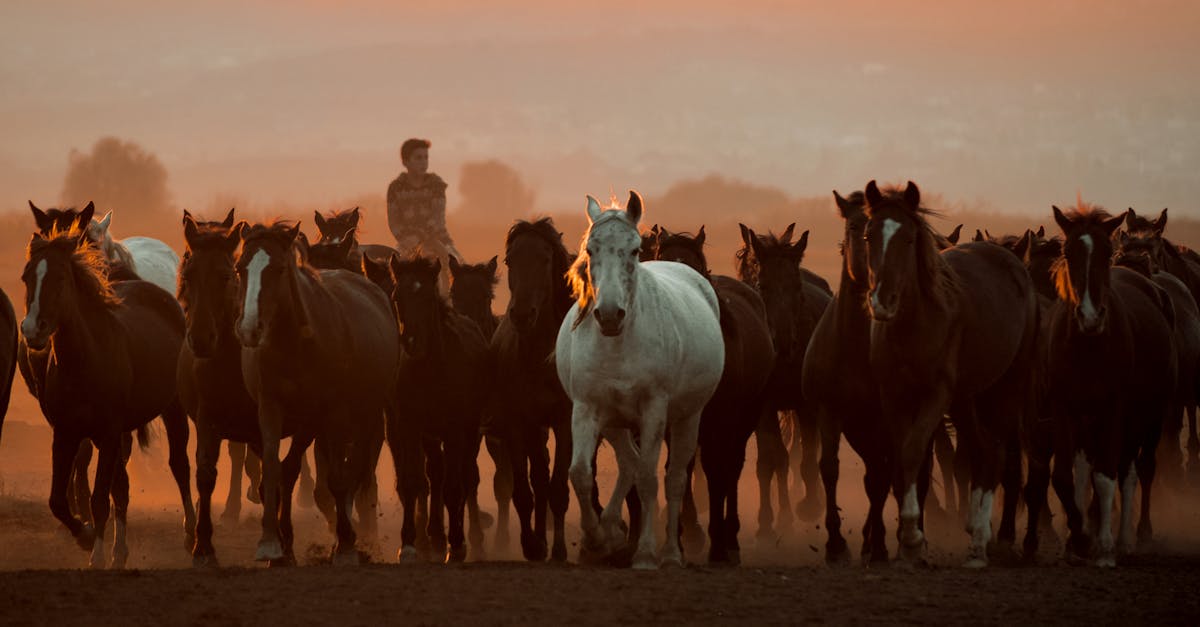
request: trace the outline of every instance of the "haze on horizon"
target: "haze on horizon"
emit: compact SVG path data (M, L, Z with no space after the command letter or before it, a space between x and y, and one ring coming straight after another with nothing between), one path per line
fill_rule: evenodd
M869 179L912 180L953 200L980 202L999 211L1045 211L1051 202L1072 202L1076 193L1114 209L1171 207L1173 215L1200 217L1200 82L1199 5L1181 0L1008 2L991 8L974 3L854 0L837 5L742 0L732 9L719 2L588 2L569 7L542 0L497 4L474 0L444 7L441 3L230 1L189 5L133 0L99 3L21 0L0 5L0 210L24 209L26 198L47 206L59 202L69 151L86 151L104 135L134 141L162 159L176 207L206 208L222 197L260 203L323 204L382 190L399 169L397 149L406 136L433 140L433 169L454 184L461 163L498 158L513 166L537 193L537 211L576 210L584 195L633 188L660 194L676 181L718 174L808 197L859 187Z

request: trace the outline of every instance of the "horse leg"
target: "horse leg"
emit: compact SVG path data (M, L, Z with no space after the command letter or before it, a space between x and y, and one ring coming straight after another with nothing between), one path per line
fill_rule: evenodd
M967 531L970 536L968 556L965 566L969 568L982 568L988 565L987 547L992 535L992 514L995 490L1000 481L1005 459L1005 450L1002 443L996 441L985 425L994 423L988 421L988 414L978 411L976 399L972 399L956 406L953 413L956 431L971 452L971 484L969 520ZM1006 501L1009 495L1006 491Z
M790 454L777 421L777 428L771 435L778 437L775 441L774 469L777 494L778 498L778 525L781 532L791 531L793 525L794 515L791 500L790 471ZM778 414L780 419L792 421L792 434L799 431L797 411L792 410Z
M517 517L520 530L520 542L524 558L529 561L539 561L535 544L531 519L533 514L534 501L528 475L531 454L527 447L528 438L523 432L526 428L514 427L504 439L511 465L513 481L512 501Z
M221 518L222 523L235 524L239 521L240 515L243 468L247 461L247 444L230 440L227 445L231 464L231 473L227 498ZM204 503L206 498L199 484L202 471L200 467L200 450L202 446L199 433L201 420L197 420L197 489L201 491L200 498L201 508L208 507ZM220 439L217 438L218 450L217 455L212 455L211 460L214 464L212 471L215 490L216 471L215 464L219 455L219 447ZM211 535L211 520L207 523L203 522L204 513L197 513L201 518L199 525L208 524L210 528L209 532ZM207 498L211 501L211 492ZM194 551L193 558L197 557Z
M939 386L915 408L913 421L898 448L899 456L899 470L896 484L892 487L900 508L900 525L899 534L901 559L910 562L923 560L926 541L922 526L922 510L918 482L927 471L932 455L932 434L944 419L945 410L949 403L949 391L943 386ZM927 475L922 481L928 482Z
M1042 514L1047 508L1047 495L1050 479L1050 467L1051 452L1048 443L1044 441L1044 434L1037 433L1029 435L1032 442L1028 456L1028 480L1024 489L1024 497L1027 508L1027 523L1025 537L1023 543L1023 556L1026 562L1035 563L1039 544L1039 533L1041 525Z
M300 473L298 483L298 501L301 507L309 509L317 506L315 495L317 490L316 479L307 455L301 459ZM261 470L260 472L260 493L261 491Z
M944 512L947 517L953 519L957 503L956 487L954 473L954 446L947 427L944 423L940 428L936 429L933 437L934 451L942 477L944 500Z
M97 467L91 503L95 526L95 537L92 548L90 567L94 569L102 569L107 565L104 556L104 540L110 509L110 501L117 463L120 457L120 433L114 433L99 440L93 440L98 449Z
M92 550L95 537L92 525L84 523L71 512L68 486L81 443L86 443L89 449L92 445L77 434L68 432L62 428L53 430L52 449L52 474L49 506L52 513L70 532L80 547L85 550Z
M799 449L794 446L792 450L800 452L799 476L803 481L805 488L804 499L795 507L798 519L808 522L815 521L820 514L823 503L823 486L819 470L821 440L819 436L818 418L811 408L803 407L794 413L796 424L795 432L799 434Z
M533 536L530 540L534 549L536 561L544 561L548 553L548 546L546 538L549 503L550 465L547 437L541 430L529 430L525 434L533 439L527 443L528 450L532 452L529 474L534 499L533 516Z
M1097 530L1098 550L1096 565L1102 567L1115 567L1115 546L1112 528L1112 510L1114 503L1117 473L1113 469L1103 468L1099 462L1092 475L1095 491L1095 498L1098 504L1099 518Z
M656 538L654 526L658 504L658 485L657 470L666 424L666 410L665 403L660 401L656 407L644 409L640 438L636 483L643 513L642 528L639 536L638 545L632 561L633 568L642 570L655 569L659 566L655 556L656 546ZM677 534L677 519L670 516L668 532L674 530ZM668 537L668 543L677 542L677 538L672 533ZM677 544L673 550L678 551Z
M700 456L699 468L706 468L709 509L709 519L708 532L709 542L708 563L714 565L722 565L735 563L732 553L737 552L731 549L727 541L729 534L726 528L729 523L727 498L728 494L729 476L733 471L730 467L729 454L733 448L732 443L722 442L715 434L702 429L700 446L704 449L704 455Z
M337 502L331 491L329 484L329 474L328 459L321 456L314 447L313 467L314 472L313 499L318 509L323 516L331 532L336 532L337 518Z
M771 484L778 455L776 443L780 436L776 435L779 430L777 415L774 411L764 410L755 431L757 446L756 475L758 480L760 508L759 508L757 537L761 540L774 536L774 515L771 496Z
M365 439L356 441L355 452L359 454L358 471L355 494L355 509L358 515L358 532L364 544L373 544L378 536L378 506L379 502L377 473L378 463L384 440L383 420L374 420L364 428L368 431Z
M692 487L693 503L698 514L704 511L709 507L708 502L707 473L704 468L702 463L694 464L692 479ZM696 456L698 460L701 456L701 452L698 448Z
M883 519L883 512L890 489L889 473L885 471L886 464L881 459L867 462L864 477L864 485L869 501L869 509L863 529L863 543L861 558L865 567L874 564L887 564L889 559L886 543L886 529Z
M422 441L422 450L424 454L427 475L429 479L428 506L426 520L426 533L430 543L430 556L439 561L444 560L446 551L445 508L446 457L440 440L426 437Z
M199 567L217 565L215 550L212 543L213 529L211 508L212 496L218 477L217 463L220 451L221 439L201 407L196 424L197 433L196 460L196 480L198 495L198 520L196 530L196 541L192 550L193 566ZM240 487L231 480L230 497L227 501L224 519L230 514L229 499L240 505ZM233 461L231 474L240 476L241 463L234 457L235 449L231 440L230 453ZM244 457L247 445L238 443L241 453ZM237 520L236 513L231 519Z
M590 406L577 402L573 404L571 421L572 449L570 470L570 480L580 511L580 519L583 536L580 553L580 561L588 561L591 555L598 553L602 556L607 555L607 540L599 518L592 504L595 486L594 454L599 442L599 417ZM524 525L520 492L525 488L517 481L514 493L514 502ZM619 467L618 484L628 469L620 462L628 455L622 448L616 448ZM519 467L524 462L514 457L514 470L519 477Z
M509 516L513 493L513 483L512 462L508 454L506 446L500 438L489 435L484 438L485 446L495 466L495 473L493 479L493 488L497 505L494 544L497 549L506 549L509 543Z
M239 473L244 472L247 479L246 498L250 503L261 504L261 485L262 475L261 450L256 451L254 446L248 445L243 464L231 468L231 473Z
M1153 532L1151 520L1151 492L1156 472L1156 461L1152 451L1143 450L1136 463L1136 474L1141 486L1141 505L1139 522L1137 528L1137 541L1139 547L1147 545L1153 540Z
M420 444L418 431L409 420L401 420L401 415L398 410L387 413L386 440L391 453L396 481L396 489L402 504L401 548L397 556L399 562L415 562L418 554L416 540L418 531L415 517L417 501L421 490L420 485L426 481L421 463Z
M448 563L465 561L467 553L464 525L466 493L470 470L473 461L470 457L471 447L470 440L475 438L474 434L456 432L448 435L445 441L444 455L445 473L443 484L444 503L448 513L448 547L443 559Z
M131 453L132 443L132 436L128 433L122 433L120 456L114 470L114 476L111 490L113 506L114 532L114 538L111 557L111 568L119 570L124 569L128 560L129 552L127 541L127 519L129 500L129 478L126 466Z
M73 497L69 501L73 514L79 517L84 524L92 524L92 519L90 507L91 493L88 472L92 460L94 448L90 439L84 439L79 445L72 467L72 475L71 482Z
M569 424L564 420L558 420L554 428L555 442L555 449L552 472L549 483L549 505L554 523L553 540L550 559L556 562L565 562L567 558L565 535L565 516L569 506L569 492L568 479L570 460L569 452L573 449Z
M817 414L818 432L821 438L820 449L819 471L825 494L825 525L827 533L827 541L825 547L825 558L828 563L839 563L848 560L847 544L841 532L841 518L837 498L837 486L840 474L840 466L839 453L841 437L841 428L837 421L825 407L820 407Z
M1067 519L1068 535L1066 549L1066 558L1070 561L1086 559L1090 551L1091 540L1084 526L1083 513L1079 503L1080 499L1078 493L1084 491L1078 489L1075 474L1075 466L1078 461L1086 465L1082 451L1076 451L1070 439L1056 433L1054 447L1054 463L1052 473L1052 484ZM1080 483L1086 486L1086 475Z
M272 566L288 566L295 565L294 546L294 531L292 513L293 495L301 470L301 465L314 438L310 435L296 434L292 437L288 452L281 462L280 497L278 515L280 534L284 556L281 560L272 562Z
M705 535L703 527L700 523L696 502L692 478L696 465L696 455L687 464L685 486L680 516L680 530L682 541L687 553L699 553L704 549Z
M1185 409L1187 414L1188 427L1187 442L1188 459L1187 466L1189 473L1194 476L1200 476L1200 426L1197 419L1197 406L1194 404L1188 404Z
M663 550L662 562L666 565L683 566L683 557L681 551L679 518L682 501L687 486L688 476L688 466L695 456L701 412L697 411L672 425L668 431L669 443L665 485L666 489L668 517L666 533L667 537Z
M483 436L481 432L477 432L470 437L471 443L469 461L466 471L465 486L466 510L469 523L469 539L472 552L481 559L484 549L484 525L480 511L478 494L480 481L480 474L478 464L478 458L482 444Z
M355 546L356 535L351 518L351 511L353 507L353 471L346 460L348 449L352 448L351 444L333 433L333 429L327 427L315 443L317 467L326 469L325 475L326 483L334 502L336 515L336 541L331 554L333 564L337 566L358 565L358 556ZM341 420L335 420L332 424L344 424L345 416L340 416ZM349 451L350 456L356 456L355 452Z
M168 444L168 463L178 488L185 516L184 526L185 530L185 549L190 556L195 544L196 530L196 515L191 494L191 473L188 458L189 422L185 412L177 399L167 407L162 416L166 429Z
M262 398L259 403L259 422L262 439L262 498L263 502L262 533L255 555L257 561L279 561L285 556L279 533L279 513L281 478L281 464L279 454L283 416L281 408L270 398ZM292 447L296 444L294 437Z
M1135 544L1133 526L1133 509L1138 479L1138 473L1135 469L1135 460L1131 460L1126 464L1121 464L1118 479L1121 501L1119 516L1119 524L1117 540L1117 551L1123 555L1131 555L1135 549Z

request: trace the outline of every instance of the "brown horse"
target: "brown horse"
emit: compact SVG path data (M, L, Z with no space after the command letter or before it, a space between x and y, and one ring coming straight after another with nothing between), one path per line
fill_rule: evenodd
M499 319L492 311L495 287L498 283L498 257L494 256L485 264L462 264L453 254L448 259L451 277L449 293L451 304L454 310L475 322L489 343L499 323ZM498 506L496 544L502 547L508 545L509 510L512 497L512 469L503 444L497 435L491 433L494 427L490 418L484 415L480 436L476 441L473 459L478 457L480 444L486 443L487 450L495 466L493 487ZM479 471L477 462L471 466L472 475L468 480L467 506L472 544L482 546L482 531L490 524L486 513L480 511L478 500Z
M414 516L415 500L424 477L419 462L421 441L433 441L442 454L438 457L429 456L430 461L440 459L444 465L441 499L449 513L448 545L445 560L450 563L466 559L464 520L467 491L472 477L477 484L477 469L473 471L478 451L480 422L487 392L487 343L478 326L470 318L454 311L439 293L440 260L417 256L403 261L394 256L390 262L393 308L400 326L404 356L401 362L398 390L399 406L398 420L389 419L388 438L396 462L399 493L404 505L401 560L416 556ZM431 537L441 537L441 509L430 508Z
M295 246L300 227L276 223L245 228L238 262L240 314L236 324L238 338L243 347L242 374L247 390L257 403L263 450L263 534L256 553L256 560L283 560L290 556L279 527L280 488L290 494L296 476L281 477L279 450L281 437L287 428L314 435L319 466L328 468L328 484L337 508L337 543L333 550L335 564L353 564L359 562L350 510L363 476L369 471L370 445L379 440L385 409L393 402L399 355L398 331L386 295L365 277L343 270L318 271L302 264Z
M4 421L9 405L12 386L17 364L18 328L16 317L11 301L4 291L0 289L0 435L2 435Z
M554 517L553 560L566 561L565 519L569 496L567 481L572 449L570 418L572 406L560 383L553 360L559 325L575 302L565 276L573 261L550 217L531 222L517 220L506 236L505 255L511 297L508 309L490 343L495 367L492 406L488 413L493 416L511 460L513 471L513 502L521 529L521 545L525 559L540 562L547 558L546 525L547 504ZM552 474L547 449L547 430L554 431L555 449Z
M314 220L320 234L318 244L339 244L350 232L361 233L361 213L358 206L350 210L332 211L325 215L314 211ZM396 250L390 246L375 244L361 244L356 241L347 259L349 263L345 268L355 272L361 273L361 255L366 254L376 261L385 263ZM310 262L315 267L320 267L314 262Z
M987 565L987 544L990 539L992 499L1002 477L1007 451L1019 446L1019 427L1031 404L1031 375L1036 358L1037 304L1027 270L1013 255L992 243L969 243L939 252L936 235L924 217L930 212L921 206L919 189L910 181L905 189L882 192L872 180L866 187L868 297L866 303L871 316L869 363L879 389L894 462L893 491L900 509L901 558L922 560L924 549L922 510L928 483L928 464L932 435L949 412L970 463L972 488L968 528L971 538L967 566L978 567ZM1016 498L1020 486L1010 490Z
M1051 315L1047 378L1053 392L1052 419L1062 421L1065 434L1056 448L1055 487L1066 510L1071 537L1067 543L1073 556L1084 557L1089 543L1083 529L1081 510L1089 473L1096 493L1099 529L1098 566L1116 566L1111 516L1117 481L1121 483L1122 505L1119 543L1122 550L1133 549L1132 501L1137 479L1142 483L1141 519L1137 530L1138 540L1148 540L1152 534L1150 514L1150 489L1155 473L1155 453L1163 422L1176 393L1177 356L1172 345L1174 314L1169 297L1151 281L1131 270L1112 267L1112 236L1126 216L1112 217L1102 210L1081 203L1075 210L1065 214L1055 206L1053 215L1064 235L1062 254L1053 271L1060 300ZM1044 488L1030 501L1031 517L1044 500ZM1071 460L1076 466L1072 481Z
M1167 209L1163 210L1158 218L1153 221L1139 216L1131 207L1126 214L1127 241L1139 248L1141 258L1150 263L1157 283L1172 293L1178 315L1180 306L1192 311L1200 300L1200 260L1192 250L1173 244L1163 236L1167 223ZM1186 420L1173 412L1164 427L1165 437L1160 451L1164 465L1164 479L1177 485L1180 481L1180 467L1184 461L1179 450L1179 431L1187 426L1187 467L1192 474L1200 473L1200 433L1197 422L1196 400L1200 392L1200 367L1194 367L1187 357L1190 353L1181 353L1179 381ZM1190 304L1179 292L1178 285L1172 284L1162 275L1169 275L1183 284L1193 299ZM1189 324L1182 320L1184 328Z
M740 549L737 538L740 527L737 502L738 482L744 465L746 445L761 419L766 384L773 371L774 350L765 307L761 297L748 285L732 277L711 275L703 249L705 235L703 225L694 237L684 233L671 233L665 228L659 231L656 252L659 259L682 262L710 279L718 298L721 328L725 346L725 363L719 384L701 414L699 431L700 461L707 477L709 508L709 563L740 563Z
M756 431L759 453L757 468L760 493L759 536L770 536L774 521L770 490L772 477L777 478L781 526L789 526L792 516L788 486L789 454L783 440L778 412L783 412L793 425L793 450L799 450L799 475L805 486L805 497L796 509L803 520L818 516L822 499L818 463L819 445L816 414L806 400L799 385L808 343L816 325L833 296L826 281L800 266L808 243L806 231L796 243L791 241L795 225L791 223L781 236L769 235L761 236L740 224L743 246L737 253L738 274L740 279L758 290L765 304L776 356L773 373L767 386L766 407Z
M191 502L187 455L188 420L179 403L173 373L183 338L183 314L174 299L160 288L143 281L109 282L99 249L86 243L84 232L77 227L63 234L53 230L49 238L35 232L28 249L28 259L22 278L26 286L26 318L22 321L19 354L22 373L53 430L51 512L68 528L81 548L92 550L91 566L102 567L105 563L102 545L112 496L116 523L112 566L123 567L128 555L125 532L129 485L125 467L131 443L130 432L139 429L159 414L164 417L170 449L169 464L178 485L185 512L186 547L194 543L195 515ZM93 525L86 525L73 515L68 504L68 483L75 458L84 439L89 438L100 451L91 503Z

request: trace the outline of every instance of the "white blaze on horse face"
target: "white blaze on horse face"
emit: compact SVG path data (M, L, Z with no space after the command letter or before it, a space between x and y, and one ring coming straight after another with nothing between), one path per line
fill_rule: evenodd
M36 268L36 276L34 292L27 315L22 322L21 329L23 334L28 338L36 334L38 326L38 321L40 313L40 297L48 265L46 259L41 259Z
M254 254L247 268L247 289L244 304L241 325L241 329L244 334L251 334L258 327L259 303L262 284L262 273L269 263L269 255L265 250L259 249Z
M1089 322L1095 319L1097 312L1090 294L1090 267L1092 260L1094 244L1091 235L1085 234L1079 238L1085 247L1086 253L1084 268L1084 291L1080 303L1080 312L1084 319Z
M880 257L881 270L882 264L886 262L886 252L890 241L899 229L901 225L898 221L888 218L884 220L882 231L882 251ZM880 309L877 290L873 290L871 294L872 307L876 309Z

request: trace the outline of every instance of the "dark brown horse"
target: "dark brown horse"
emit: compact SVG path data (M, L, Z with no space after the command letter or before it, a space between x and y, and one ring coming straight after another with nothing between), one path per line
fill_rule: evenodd
M781 235L760 235L740 224L743 246L737 253L738 274L740 279L758 290L765 304L776 356L773 373L766 388L766 410L756 430L759 454L757 469L760 492L759 535L771 535L774 520L770 490L772 478L777 479L781 526L789 526L792 516L788 486L789 454L782 437L778 412L783 412L793 427L793 451L799 451L800 476L805 486L805 497L796 509L803 520L819 516L822 499L818 463L819 445L816 413L806 401L799 384L808 343L816 325L832 298L827 282L800 266L808 243L806 231L796 243L791 241L795 225L791 223Z
M879 387L886 429L890 432L894 468L893 491L900 509L900 542L902 559L921 559L925 547L922 512L927 485L931 437L949 412L970 465L972 488L968 528L971 538L967 566L986 566L993 495L1002 478L1008 450L1019 447L1019 426L1032 405L1031 378L1036 357L1037 303L1027 271L1013 255L992 243L970 243L939 252L936 235L926 220L917 186L910 181L905 189L881 192L873 180L866 186L868 297L866 303L871 316L870 369ZM1019 495L1019 486L1011 487L1011 499Z
M764 405L764 390L774 368L772 339L762 298L748 285L732 277L711 275L703 249L705 234L702 226L696 236L660 229L656 250L659 259L684 263L710 279L719 300L721 328L725 346L725 363L720 382L701 414L699 435L700 461L707 478L709 506L709 563L740 563L740 549L737 537L740 526L737 501L738 483L745 461L746 444L759 423Z
M54 230L49 238L36 233L29 245L28 260L22 278L26 286L26 316L22 323L19 355L22 373L53 430L51 511L70 531L82 548L92 550L92 567L102 567L105 563L102 545L112 497L116 522L112 566L122 568L128 555L125 533L129 486L125 467L131 444L130 432L143 427L156 416L163 416L169 443L169 464L178 485L185 512L186 546L194 543L195 515L191 502L187 451L188 420L178 401L173 373L183 338L184 325L182 312L172 296L150 283L139 281L108 282L105 263L97 248L86 243L84 231L76 227L62 234ZM86 525L73 515L68 504L68 483L76 455L84 438L91 439L99 451L91 508L94 525Z
M1139 249L1139 257L1149 264L1156 277L1155 281L1171 293L1178 315L1180 307L1193 310L1200 299L1200 260L1192 250L1173 244L1163 236L1167 223L1167 209L1163 210L1158 218L1153 221L1139 216L1131 207L1126 214L1126 227L1128 231L1123 249L1132 245ZM1179 385L1186 417L1172 413L1164 427L1165 437L1160 450L1164 479L1178 486L1183 462L1178 442L1180 429L1187 427L1186 445L1188 453L1187 466L1191 473L1200 473L1200 433L1197 422L1196 400L1200 392L1200 368L1191 364L1189 351L1180 353ZM1178 291L1178 286L1161 275L1169 275L1183 284L1193 299L1190 305ZM1190 324L1181 318L1181 326L1185 328Z
M401 560L416 556L414 518L415 500L424 477L420 464L421 440L435 442L440 448L444 477L441 496L449 515L447 562L463 561L467 556L464 518L468 481L477 480L476 460L481 418L487 393L487 343L478 326L470 318L454 311L439 293L440 260L417 256L403 261L394 256L390 262L393 307L401 329L401 343L404 349L398 384L399 411L397 420L389 419L388 438L396 464L399 493L404 506ZM441 510L431 507L429 525L441 528ZM440 529L434 529L429 536L441 536Z
M247 389L256 401L263 449L263 533L255 558L259 560L284 560L289 554L279 527L280 488L290 494L296 475L281 476L279 450L282 433L290 429L314 435L319 466L328 468L328 484L337 508L337 543L333 550L335 563L357 564L356 536L350 517L353 500L365 474L369 471L370 449L382 430L384 409L393 403L399 356L398 332L386 295L365 277L343 270L318 271L302 264L295 246L300 227L278 223L244 228L238 262L240 314L236 324L238 338L243 347L242 374Z
M361 235L361 214L359 206L349 210L332 211L325 215L314 211L314 220L320 234L318 244L339 244L351 231ZM375 244L361 244L356 241L352 250L348 257L349 264L346 269L361 273L361 255L366 254L376 261L385 263L396 250L390 246ZM320 267L317 263L310 261L314 267Z
M498 283L498 257L491 258L486 264L463 264L452 254L448 258L451 278L449 293L451 304L455 311L466 316L476 323L489 344L500 320L492 311L495 287ZM497 435L492 433L494 426L490 418L484 415L480 438L476 440L473 459L477 458L481 442L485 444L495 466L493 488L498 507L497 520L496 545L503 547L508 545L509 510L512 497L512 468L503 444ZM467 510L472 544L482 546L482 531L488 524L487 515L479 510L478 495L479 473L477 462L472 467L472 475L468 482Z
M1150 518L1150 487L1155 475L1155 453L1163 422L1176 393L1177 358L1172 345L1174 314L1169 297L1150 280L1129 269L1112 267L1112 236L1126 217L1111 217L1102 210L1081 203L1075 210L1065 214L1055 206L1053 215L1064 235L1062 255L1054 270L1059 301L1051 315L1047 378L1053 392L1052 420L1062 420L1066 437L1060 438L1055 454L1054 484L1067 513L1070 536L1068 545L1072 555L1084 557L1089 543L1083 529L1081 506L1090 476L1096 495L1099 529L1097 565L1114 567L1116 552L1111 526L1113 501L1118 480L1122 491L1120 549L1133 550L1132 508L1136 479L1142 483L1141 519L1137 531L1138 539L1148 540L1152 534ZM1039 478L1037 499L1030 499L1031 517L1044 501L1044 480Z
M566 561L565 518L569 497L567 481L572 449L570 422L571 404L561 386L552 358L560 324L575 301L565 276L573 261L550 217L531 222L517 221L508 232L505 245L505 260L511 297L508 309L491 341L495 372L493 381L495 391L490 410L508 451L513 470L513 501L521 528L521 546L526 560L541 561L547 558L546 513L548 505L555 519L552 560ZM548 430L554 431L555 449L552 474L547 450Z
M3 424L9 405L12 386L17 364L18 328L16 317L11 301L4 291L0 289L0 435L2 435Z

